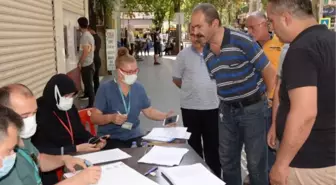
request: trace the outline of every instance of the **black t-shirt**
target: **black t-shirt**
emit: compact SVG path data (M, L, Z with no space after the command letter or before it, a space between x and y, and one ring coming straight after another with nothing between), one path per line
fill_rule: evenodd
M288 91L297 88L311 86L316 86L318 93L318 111L315 123L308 138L289 166L299 168L321 168L335 165L335 77L335 32L328 30L326 26L322 25L315 25L303 31L291 44L284 61L282 75L283 79L280 88L280 104L277 115L277 136L281 141L286 121L290 108L290 103Z
M99 52L101 48L101 40L98 34L93 34L94 39L95 43L95 46L94 57L99 57Z

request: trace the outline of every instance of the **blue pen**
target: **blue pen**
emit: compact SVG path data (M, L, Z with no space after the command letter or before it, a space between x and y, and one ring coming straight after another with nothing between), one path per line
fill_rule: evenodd
M157 166L152 168L143 175L146 176L151 173L157 170L159 168Z
M93 165L93 164L87 160L84 160L85 165L88 167L94 166Z

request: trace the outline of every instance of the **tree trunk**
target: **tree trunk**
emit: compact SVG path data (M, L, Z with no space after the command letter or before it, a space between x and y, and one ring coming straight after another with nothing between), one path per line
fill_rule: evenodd
M173 51L173 55L174 53L175 55L179 53L181 49L181 24L177 24L176 27L176 43ZM180 13L180 10L181 0L174 0L174 12L176 13Z

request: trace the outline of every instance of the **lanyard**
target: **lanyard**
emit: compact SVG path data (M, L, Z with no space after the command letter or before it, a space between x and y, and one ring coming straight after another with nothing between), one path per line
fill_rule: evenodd
M32 165L35 171L35 173L34 173L36 181L38 185L42 184L42 181L39 174L39 170L36 164L26 151L22 150L23 149L19 149L17 150L19 154L23 156L28 162L29 163Z
M72 127L68 114L68 112L66 112L67 119L69 126L68 128L66 125L55 112L53 112L54 114L58 119L65 129L66 129L69 134L71 138L71 139L73 146L75 142L74 141L73 131Z
M131 86L128 94L129 97L128 106L126 104L125 98L123 93L119 85L120 84L117 84L118 86L119 91L122 99L125 110L127 115L129 114L131 107Z

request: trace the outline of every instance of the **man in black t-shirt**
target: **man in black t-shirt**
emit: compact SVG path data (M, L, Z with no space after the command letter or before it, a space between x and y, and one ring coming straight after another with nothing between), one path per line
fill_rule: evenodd
M276 161L270 173L270 180L272 185L327 185L336 184L335 141L335 33L327 29L326 25L318 25L314 17L310 0L269 0L267 11L269 20L272 24L276 34L282 42L291 44L284 61L282 73L282 82L280 88L280 105L277 113L276 122L277 126L276 128L277 136L281 142L280 147L277 153Z

